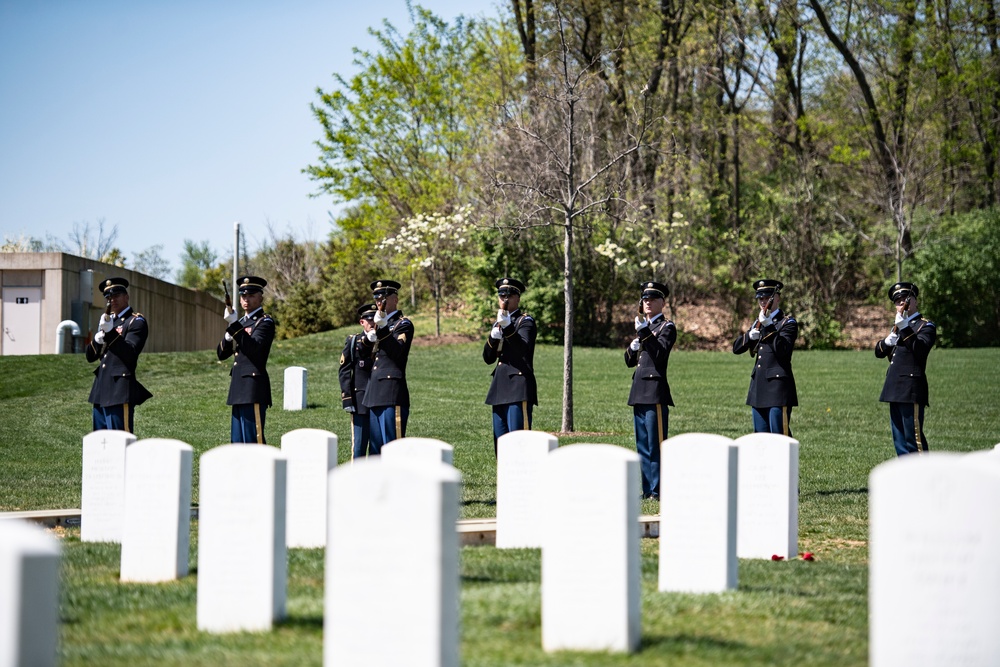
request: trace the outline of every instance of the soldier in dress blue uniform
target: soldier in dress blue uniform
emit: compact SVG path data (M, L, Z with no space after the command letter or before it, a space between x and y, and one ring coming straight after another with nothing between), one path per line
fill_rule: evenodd
M676 328L673 322L666 319L662 313L668 289L665 285L654 281L641 282L641 314L635 318L636 337L625 350L624 359L627 367L635 368L628 403L633 409L636 446L640 459L642 490L643 498L659 499L660 489L660 445L668 436L668 421L669 407L674 405L668 382L667 369L669 354L676 340Z
M496 281L499 307L496 320L484 345L483 358L486 364L496 364L492 374L492 380L485 402L492 407L493 418L494 450L496 455L497 440L501 435L513 431L531 428L533 406L537 404L537 387L533 369L533 357L537 330L534 320L519 309L521 295L525 290L525 285L520 281L507 277Z
M148 325L143 315L131 309L127 290L129 283L125 278L113 277L101 282L101 289L108 302L109 312L102 314L98 331L85 351L88 362L100 360L100 364L94 371L95 378L88 400L93 406L93 430L111 429L122 430L134 433L134 409L153 395L136 379L137 362L148 337Z
M231 378L227 404L232 406L231 443L266 443L264 433L266 410L272 404L270 382L266 366L275 333L275 322L262 310L263 290L268 281L256 276L241 276L237 282L240 304L245 313L244 318L238 319L236 312L227 306L224 313L227 329L217 348L217 356L220 361L234 355L234 363L230 371Z
M369 413L363 402L371 372L374 343L365 335L376 328L373 321L377 308L375 303L361 305L357 310L362 331L348 336L340 359L339 380L342 392L343 409L351 414L352 428L352 459L368 455L370 430Z
M372 282L370 286L377 309L373 317L374 329L365 333L368 340L374 344L372 369L362 404L369 410L371 452L376 455L380 454L382 446L398 438L405 437L410 403L406 374L406 366L415 326L397 309L399 282L384 279Z
M898 282L889 289L888 295L896 310L895 323L889 335L875 344L875 357L890 359L879 401L889 403L892 435L897 456L928 451L927 441L923 432L924 410L929 404L928 384L925 371L927 358L936 338L936 327L934 323L923 319L917 308L918 287L910 282Z
M760 311L754 324L734 341L733 352L739 354L749 351L752 357L757 357L751 373L751 381L746 403L752 408L754 431L777 433L791 437L790 422L792 408L797 405L797 392L791 364L791 360L798 329L795 319L785 314L780 307L783 283L777 280L762 279L754 282L753 287Z

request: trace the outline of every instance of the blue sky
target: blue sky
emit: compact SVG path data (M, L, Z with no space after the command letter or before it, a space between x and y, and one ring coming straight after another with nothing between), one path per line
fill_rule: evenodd
M300 170L315 161L320 128L309 112L317 88L332 89L334 72L348 77L354 73L352 47L372 48L367 29L388 19L405 33L410 25L405 0L291 0L268 2L261 0L133 0L0 0L0 236L66 239L75 223L104 221L107 228L118 225L117 245L129 260L155 243L176 270L184 239L209 242L221 255L232 250L233 222L240 221L252 249L268 237L268 222L279 232L293 231L299 239L325 239L337 206L329 197L310 198L317 188ZM424 0L421 4L449 21L457 15L497 15L496 0Z

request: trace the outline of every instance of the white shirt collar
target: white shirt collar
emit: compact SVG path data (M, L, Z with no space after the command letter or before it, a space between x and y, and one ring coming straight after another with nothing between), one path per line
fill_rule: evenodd
M262 310L262 306L258 307L258 308L251 312L246 314L243 319L249 320L250 319L257 313Z

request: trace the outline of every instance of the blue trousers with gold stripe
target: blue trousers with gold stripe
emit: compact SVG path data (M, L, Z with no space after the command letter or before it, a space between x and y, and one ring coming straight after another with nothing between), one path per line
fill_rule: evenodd
M351 413L352 428L352 458L358 458L368 456L370 437L370 421L369 414L359 414L355 413Z
M248 443L265 444L264 428L267 405L256 404L240 404L232 406L231 435L231 443Z
M643 404L633 406L636 446L640 459L642 490L643 497L659 498L660 490L660 445L668 436L668 406Z
M405 437L409 409L408 406L378 406L369 408L370 434L369 450L371 454L380 455L382 446L398 438Z
M497 452L497 439L507 433L518 430L531 429L532 417L532 405L526 401L516 403L504 404L492 406L495 456Z
M134 405L128 404L119 404L121 405L103 406L94 405L93 410L93 430L122 430L130 433L134 433Z
M766 432L785 435L791 437L790 424L790 419L792 410L792 406L777 406L761 408L752 407L752 411L754 432Z
M924 416L924 406L919 404L890 402L890 415L893 441L897 456L915 453L921 453L929 451L923 430Z

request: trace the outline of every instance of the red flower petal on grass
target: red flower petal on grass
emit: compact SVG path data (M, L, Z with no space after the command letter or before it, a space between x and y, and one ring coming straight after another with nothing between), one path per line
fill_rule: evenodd
M784 560L784 557L774 554L771 558L772 561L780 561Z
M813 553L809 552L804 552L802 555L802 559L808 561L813 561L815 560L814 555Z

